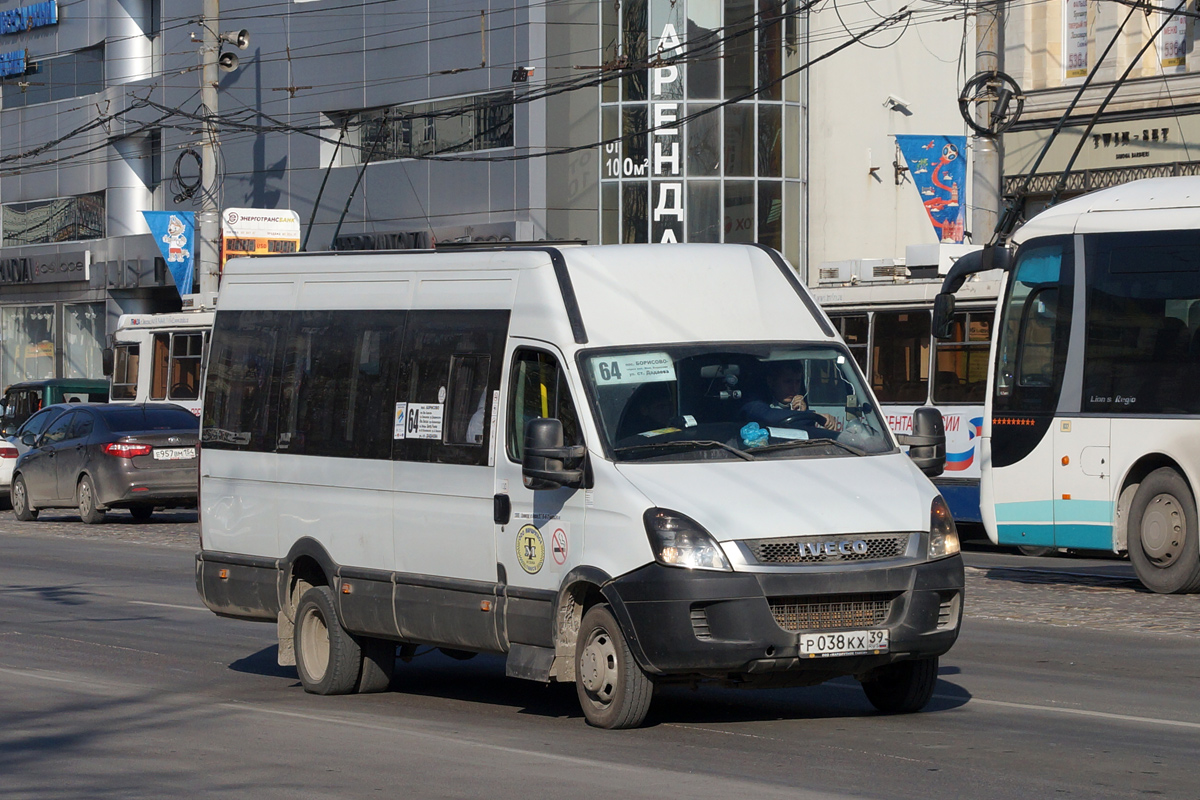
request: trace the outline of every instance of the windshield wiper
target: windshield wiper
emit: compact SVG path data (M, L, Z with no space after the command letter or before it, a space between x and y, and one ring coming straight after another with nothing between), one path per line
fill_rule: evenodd
M827 444L836 446L858 456L867 456L868 452L832 438L815 438L804 440L797 439L787 442L764 446L756 448L756 452L776 452L792 448L799 448Z
M628 453L632 452L684 447L704 449L721 448L745 460L750 461L757 460L753 455L722 442L715 440L677 440L657 443L651 443L614 448L615 453Z

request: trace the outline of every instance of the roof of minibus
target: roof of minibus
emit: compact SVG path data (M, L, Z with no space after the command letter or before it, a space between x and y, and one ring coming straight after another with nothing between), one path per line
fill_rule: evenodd
M769 252L756 246L687 244L547 247L477 251L310 254L231 259L225 267L218 307L222 310L246 309L513 308L510 334L584 346L612 346L701 341L818 340L832 339L816 316L822 313L785 263L782 269ZM553 266L552 250L561 253L587 341L578 343L571 326L563 289Z
M1037 215L1016 232L1013 238L1015 244L1043 236L1114 231L1178 230L1200 227L1200 175L1143 179L1087 194L1047 209Z

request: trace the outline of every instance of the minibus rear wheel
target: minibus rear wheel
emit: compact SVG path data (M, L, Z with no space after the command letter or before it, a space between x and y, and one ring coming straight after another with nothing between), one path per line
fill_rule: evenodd
M932 658L908 660L890 664L877 670L861 683L868 699L875 708L882 712L892 714L916 712L924 708L932 697L937 680L939 658Z
M363 658L360 645L341 625L337 616L332 590L326 586L315 586L304 592L297 607L295 618L295 650L297 671L305 692L321 695L334 695L354 692L358 683Z
M595 605L585 613L580 625L575 656L577 694L586 720L593 726L609 729L633 728L642 724L648 712L653 694L653 684L634 659L618 624L607 605Z
M1200 545L1198 541L1196 503L1187 483L1174 469L1164 467L1152 471L1139 485L1130 507L1128 521L1128 551L1130 560L1139 579L1147 588L1159 593L1190 593L1200 589Z

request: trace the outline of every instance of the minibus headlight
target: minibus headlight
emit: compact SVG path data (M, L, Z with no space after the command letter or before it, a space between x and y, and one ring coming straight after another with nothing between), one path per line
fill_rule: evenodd
M939 495L934 498L931 507L931 518L928 557L932 560L960 553L960 543L955 524L948 506L943 498Z
M698 524L689 518L676 512L658 508L651 508L644 513L644 522L655 559L659 564L684 568L723 571L732 571L729 563L714 538Z

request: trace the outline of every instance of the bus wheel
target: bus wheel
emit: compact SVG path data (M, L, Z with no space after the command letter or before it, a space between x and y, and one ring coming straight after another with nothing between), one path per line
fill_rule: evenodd
M1016 547L1022 555L1032 557L1041 557L1053 555L1057 553L1056 547L1046 546L1020 545Z
M935 657L903 661L885 666L877 670L861 683L868 699L875 708L882 712L891 714L916 712L924 708L932 697L937 680L939 659Z
M1172 468L1160 468L1149 474L1141 483L1131 503L1128 526L1128 553L1138 578L1147 588L1160 593L1188 593L1200 590L1200 546L1197 535L1197 515L1195 501L1184 479Z
M304 593L297 607L295 619L295 648L297 671L304 689L310 693L322 695L348 694L356 690L362 664L362 651L355 639L341 627L337 617L332 590L326 586L314 586Z
M364 637L359 640L362 652L362 664L361 673L356 689L357 693L374 693L386 691L390 686L396 662L396 643L390 640Z
M653 683L634 660L617 622L606 605L596 605L586 612L580 625L575 656L577 694L586 720L593 726L609 729L633 728L639 726L647 716L653 693Z

